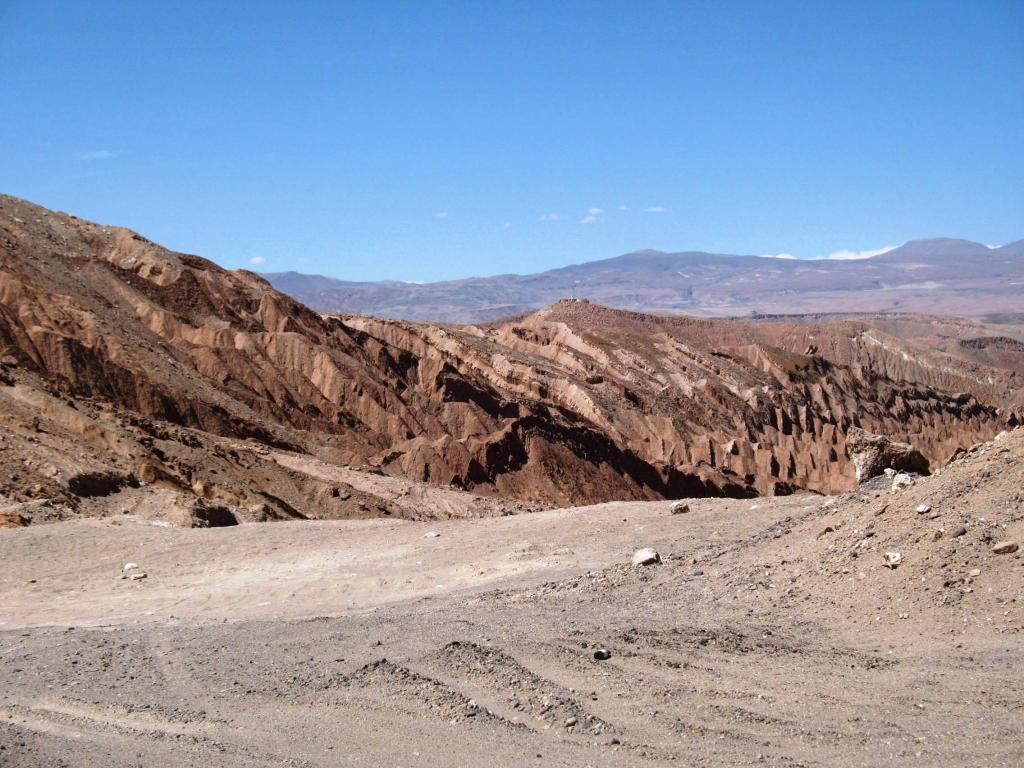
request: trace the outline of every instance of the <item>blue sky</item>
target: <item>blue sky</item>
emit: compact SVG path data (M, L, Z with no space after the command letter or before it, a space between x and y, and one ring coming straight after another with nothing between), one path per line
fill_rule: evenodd
M874 249L918 237L957 236L997 244L1024 237L1024 2L622 2L83 3L0 1L0 190L101 222L126 225L176 249L203 255L229 267L318 272L349 279L427 280L503 272L527 272L649 248L818 257L842 250Z

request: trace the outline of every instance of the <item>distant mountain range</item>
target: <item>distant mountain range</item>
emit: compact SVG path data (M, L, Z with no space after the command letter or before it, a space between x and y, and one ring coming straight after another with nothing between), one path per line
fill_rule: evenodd
M352 282L324 276L287 272L263 274L275 288L320 311L367 314L391 318L453 322L484 322L537 309L563 298L585 298L608 306L648 312L717 316L843 312L927 312L935 314L980 315L998 312L1024 312L1024 239L996 248L963 239L916 239L874 258L851 260L806 260L693 252L669 253L647 250L528 275L509 274L421 284L394 281Z

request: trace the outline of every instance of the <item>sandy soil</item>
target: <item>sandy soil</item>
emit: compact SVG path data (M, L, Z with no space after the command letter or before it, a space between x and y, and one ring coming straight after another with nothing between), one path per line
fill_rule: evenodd
M88 626L145 623L168 619L287 619L357 613L408 600L434 599L502 586L562 578L628 560L635 549L654 545L661 553L689 550L697 539L709 543L734 543L777 518L819 503L819 498L809 495L776 500L692 500L693 516L669 515L670 503L615 503L491 519L418 522L399 520L339 521L302 521L208 529L168 527L128 516L111 520L85 520L0 532L5 561L0 582L0 597L4 606L0 629L50 625ZM138 582L121 578L123 565L136 562L148 577Z
M555 765L1018 766L1024 763L1024 626L1022 553L994 554L994 543L1024 536L1024 431L1019 430L894 494L883 478L835 500L809 495L769 499L692 501L690 514L672 515L669 502L618 503L500 518L422 523L396 520L273 523L216 529L175 529L126 516L0 531L0 760L3 766L383 766ZM659 549L662 564L634 568L629 558L642 545ZM895 547L904 555L899 569L884 568L881 553ZM148 575L139 581L119 578L129 560Z

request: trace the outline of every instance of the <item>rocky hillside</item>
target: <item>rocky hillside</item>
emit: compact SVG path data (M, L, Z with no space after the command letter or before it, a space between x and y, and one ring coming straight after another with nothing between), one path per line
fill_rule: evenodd
M426 514L403 494L308 467L362 467L384 476L541 504L573 504L618 499L844 490L856 483L844 439L853 425L911 442L935 463L1012 423L1013 378L1003 369L964 366L865 326L854 334L847 324L748 323L653 317L572 301L493 327L428 325L313 312L249 272L230 272L198 257L171 252L128 230L97 225L8 197L0 197L0 492L19 504L47 498L71 513L111 509L111 499L172 495L186 520L201 524L229 515L236 520ZM500 514L516 509L470 503L465 514Z

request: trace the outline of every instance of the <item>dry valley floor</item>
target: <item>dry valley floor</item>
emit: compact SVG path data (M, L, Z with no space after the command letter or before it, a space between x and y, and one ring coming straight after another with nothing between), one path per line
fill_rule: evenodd
M281 522L212 529L177 529L127 515L0 531L0 765L6 766L724 766L1019 766L1024 763L1024 563L1012 544L1024 542L1024 430L1018 429L976 449L935 474L894 492L885 476L835 499L808 494L745 500L693 499L686 514L671 514L671 502L617 503L488 519L420 522L401 520ZM632 566L632 552L647 545L660 551L661 564ZM897 568L885 566L885 552L899 552Z

